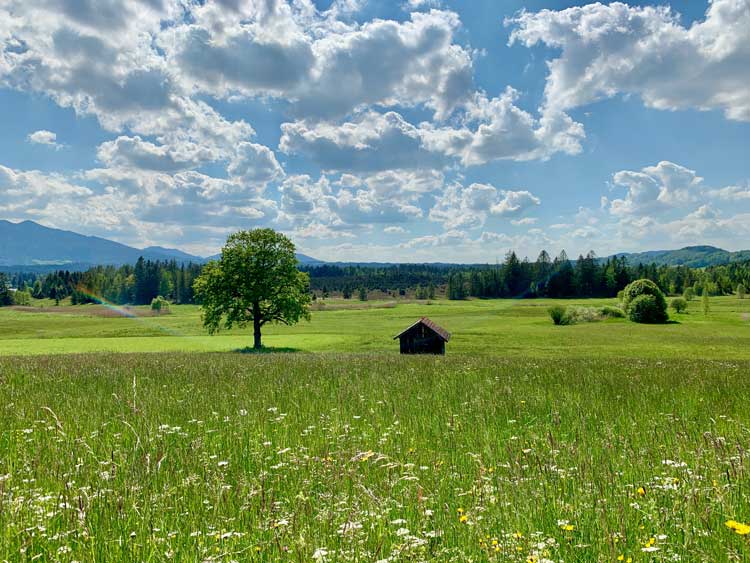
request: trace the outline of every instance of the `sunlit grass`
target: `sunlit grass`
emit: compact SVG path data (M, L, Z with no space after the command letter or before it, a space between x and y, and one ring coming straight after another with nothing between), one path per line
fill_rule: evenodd
M742 561L750 557L750 540L725 522L750 523L750 488L745 466L750 451L748 361L566 360L311 354L102 354L0 359L0 560L85 561L370 561L618 561Z
M618 357L750 359L750 299L740 300L731 296L711 299L711 310L708 316L703 315L699 302L693 300L687 314L671 314L676 323L664 326L643 326L621 319L563 327L554 327L546 311L552 304L596 306L617 304L615 300L476 300L461 302L441 300L432 303L327 300L322 309L313 311L311 322L303 322L295 326L265 326L264 343L270 347L289 348L309 352L371 352L398 353L398 344L391 338L422 315L428 316L454 334L446 349L448 354L494 355L522 357ZM236 330L209 337L201 326L199 308L195 306L173 306L171 314L158 317L124 318L105 318L98 316L96 306L61 307L60 312L34 313L0 309L0 355L108 351L133 352L182 351L231 351L253 344L250 329Z

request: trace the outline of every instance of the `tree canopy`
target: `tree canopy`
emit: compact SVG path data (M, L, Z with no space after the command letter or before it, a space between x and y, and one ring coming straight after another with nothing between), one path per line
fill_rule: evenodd
M241 327L253 322L254 332L254 348L261 348L261 329L268 322L292 325L303 319L309 319L310 292L308 274L298 271L294 244L286 236L271 229L257 229L235 233L229 237L219 259L208 263L194 285L196 297L202 305L204 326L212 334L223 328Z

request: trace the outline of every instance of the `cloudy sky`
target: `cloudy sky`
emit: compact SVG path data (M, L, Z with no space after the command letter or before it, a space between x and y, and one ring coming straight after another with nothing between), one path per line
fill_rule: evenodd
M0 0L0 219L28 220L139 246L157 244L202 254L215 253L230 231L266 225L288 233L303 252L327 260L452 261L493 262L511 248L533 258L543 247L554 255L564 248L570 255L714 244L732 250L750 247L750 0L591 4L511 0L332 0Z

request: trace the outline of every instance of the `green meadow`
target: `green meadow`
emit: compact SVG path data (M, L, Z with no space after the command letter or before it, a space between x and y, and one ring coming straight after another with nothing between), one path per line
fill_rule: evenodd
M546 311L553 301L328 302L313 312L312 321L292 327L270 327L263 337L272 354L238 353L252 342L248 330L206 336L196 307L174 307L168 316L113 317L95 305L0 312L0 561L420 562L730 562L750 560L750 402L750 300L714 297L706 317L697 301L665 326L643 326L621 319L554 327ZM393 335L424 314L453 332L445 357L401 357ZM561 302L589 306L615 303L611 299Z
M310 321L290 327L277 325L264 327L264 344L272 349L311 352L398 353L398 344L392 337L421 316L428 316L451 332L453 336L447 347L447 353L531 358L554 357L606 358L611 357L750 359L750 299L740 300L734 297L714 297L708 316L703 314L699 300L691 302L687 313L677 315L671 312L672 323L660 326L639 325L620 319L566 326L553 326L546 311L553 304L589 306L616 305L615 299L587 300L488 300L415 302L411 301L359 301L329 300L316 304ZM233 351L252 345L251 329L229 331L209 337L201 325L198 306L173 306L170 314L154 317L101 316L115 314L98 305L53 307L48 304L43 308L28 310L0 309L0 355L47 354L93 352ZM148 308L133 308L131 314L147 314Z

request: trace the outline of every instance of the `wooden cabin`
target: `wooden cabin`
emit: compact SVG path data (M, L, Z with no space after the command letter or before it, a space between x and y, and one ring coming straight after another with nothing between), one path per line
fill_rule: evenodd
M450 340L451 334L428 318L423 317L393 338L400 340L400 354L445 354L445 344Z

